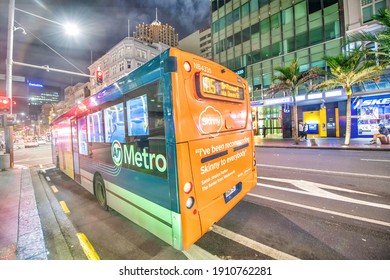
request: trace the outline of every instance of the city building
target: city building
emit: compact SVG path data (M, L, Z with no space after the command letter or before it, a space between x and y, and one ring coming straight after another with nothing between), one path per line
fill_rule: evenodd
M113 83L117 80L140 66L157 55L170 47L162 42L149 44L132 37L127 37L113 47L104 55L98 59L91 65L88 68L90 72L90 75L94 75L99 68L103 73L103 83L99 85L94 77L90 79L89 87L91 96L95 94L106 86Z
M256 134L261 134L262 128L266 128L268 138L291 138L291 114L292 98L282 92L274 96L267 96L267 90L272 83L272 77L278 73L273 70L277 66L285 66L290 64L297 57L302 71L315 67L327 67L321 57L325 55L338 55L344 48L343 41L347 35L361 30L374 31L380 27L371 17L381 9L389 7L389 1L385 0L226 0L212 0L211 5L213 56L215 61L235 71L247 79L252 89L251 95L253 112L254 128ZM297 98L299 119L308 122L311 126L310 137L343 137L345 132L346 98L344 90L305 95L305 89L301 89ZM390 76L384 73L380 84L368 83L354 89L354 95L359 96L354 101L353 108L352 137L371 137L375 130L375 125L379 119L389 122L390 110ZM367 115L370 110L365 108L365 104L375 104L374 113Z
M157 8L156 10L156 18L151 24L147 24L143 23L136 26L136 30L134 33L133 37L137 39L150 44L155 43L163 43L169 46L174 47L178 46L178 35L175 31L175 28L167 24L163 24L158 20L157 15Z
M212 58L212 48L211 33L211 29L212 28L209 27L198 30L184 38L179 41L178 48L179 48L185 51L193 53L211 60Z

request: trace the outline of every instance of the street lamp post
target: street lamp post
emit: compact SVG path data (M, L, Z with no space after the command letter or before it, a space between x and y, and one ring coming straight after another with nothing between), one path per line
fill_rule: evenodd
M71 63L58 53L56 52L59 55L78 70L81 72L79 73L58 69L54 69L47 66L39 66L18 62L13 62L13 54L14 32L15 30L22 29L26 33L25 29L21 27L15 28L14 24L15 20L15 10L16 10L49 22L54 23L67 28L68 32L70 30L69 27L62 24L25 11L15 8L15 0L9 0L8 32L7 43L6 73L6 96L12 100L12 85L13 69L12 71L13 64L42 69L48 71L60 72L64 73L92 78L92 75L85 74L79 69ZM13 168L14 167L13 142L13 126L5 126L5 133L6 153L10 153L10 167ZM39 40L43 43L55 52L55 50L51 48L41 40ZM10 114L12 114L12 101L10 107ZM73 32L77 31L73 25L72 27Z
M12 98L12 78L13 74L12 70L13 62L13 46L14 20L14 16L15 0L9 0L9 7L8 26L7 47L6 70L6 96L11 99L10 110L10 114L12 114L12 109L13 105ZM4 130L5 134L6 153L10 153L10 167L12 168L14 167L13 134L13 126L5 126Z

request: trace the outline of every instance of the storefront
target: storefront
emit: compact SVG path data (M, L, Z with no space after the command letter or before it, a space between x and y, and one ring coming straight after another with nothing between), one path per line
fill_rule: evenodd
M346 97L344 90L334 90L331 91L306 95L300 95L296 97L298 112L298 120L308 123L308 137L343 137L345 133ZM279 139L292 137L292 115L293 107L292 96L251 102L253 121L253 127L255 135L267 138L275 138Z
M289 138L291 137L291 110L290 105L286 104L282 105L278 104L274 104L268 100L261 101L263 102L252 103L252 110L253 128L255 135L258 135L264 138L274 139ZM290 98L286 98L285 102L289 102ZM279 98L277 102L280 102Z
M365 96L359 97L355 99L352 105L352 126L351 137L364 137L371 138L373 134L378 133L378 124L382 123L388 128L390 128L390 94L385 94L381 95L377 95Z

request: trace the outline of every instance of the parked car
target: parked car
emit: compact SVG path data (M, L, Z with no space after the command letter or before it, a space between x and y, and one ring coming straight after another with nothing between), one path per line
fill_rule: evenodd
M42 139L39 139L38 142L39 145L42 145L46 144L46 140Z

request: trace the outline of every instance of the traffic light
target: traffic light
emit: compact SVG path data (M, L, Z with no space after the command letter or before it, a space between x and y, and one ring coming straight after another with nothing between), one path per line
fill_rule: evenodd
M5 113L10 112L11 101L10 98L2 96L0 96L0 113Z
M103 74L102 70L98 69L96 72L96 76L97 84L100 85L103 83Z

